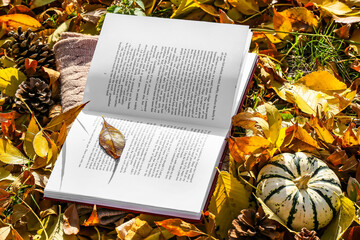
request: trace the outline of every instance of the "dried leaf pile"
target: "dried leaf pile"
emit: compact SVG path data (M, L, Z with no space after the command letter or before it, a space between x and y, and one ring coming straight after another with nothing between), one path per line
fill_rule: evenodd
M1 0L0 19L0 121L1 127L0 150L0 239L199 239L297 239L351 240L360 238L360 220L357 213L360 199L360 96L359 92L360 76L360 3L355 0L274 0L114 0ZM43 190L66 136L67 129L85 104L62 113L59 94L59 74L56 70L52 47L59 39L61 33L67 31L94 35L99 34L106 12L125 14L207 21L231 24L247 24L254 30L251 51L258 54L259 60L254 78L241 113L233 117L234 134L228 139L230 154L225 169L219 173L218 182L202 222L193 224L183 220L122 212L80 205L62 203L43 199ZM272 157L282 153L292 153L300 151L310 153L324 161L339 177L343 194L338 196L341 206L329 225L316 231L304 228L297 232L290 229L282 221L261 199L256 197L256 179L260 170ZM104 145L114 158L118 158L124 145L123 136L105 123L101 138L105 141ZM123 140L119 146L108 147L113 138Z

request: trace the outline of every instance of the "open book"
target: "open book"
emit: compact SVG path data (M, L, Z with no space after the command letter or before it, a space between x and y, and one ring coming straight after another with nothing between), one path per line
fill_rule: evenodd
M256 63L256 54L247 54L252 34L247 26L121 15L107 13L90 68L85 91L84 101L91 101L76 119L71 129L45 189L45 197L117 208L192 219L200 219L207 202L220 160L226 145L226 140L231 124L231 117L236 114L245 93ZM126 143L122 156L116 161L99 146L99 136L103 122L102 115L109 124L120 130L125 135Z

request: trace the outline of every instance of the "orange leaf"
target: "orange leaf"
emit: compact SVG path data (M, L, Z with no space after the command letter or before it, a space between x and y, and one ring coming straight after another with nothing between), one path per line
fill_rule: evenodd
M11 111L13 112L5 113L0 113L0 122L1 122L13 119L15 118L15 111Z
M347 24L343 26L338 29L334 30L334 31L338 37L345 39L349 39L350 35L350 30L351 24Z
M296 152L301 151L305 151L310 152L315 151L319 147L316 141L310 135L306 130L299 126L298 127L298 123L296 123L296 124L286 129L286 136L283 143L282 147L286 147Z
M180 219L166 219L166 220L154 222L156 224L163 227L171 233L177 236L181 236L194 237L200 235L205 234L197 228L192 224L185 222Z
M10 196L11 194L8 192L0 188L0 212L3 212L7 206L11 203Z
M105 149L106 153L107 153L115 159L121 158L120 157L125 146L125 138L123 134L120 131L109 124L103 119L104 120L102 129L99 136L99 142L101 146Z
M32 59L26 58L25 61L25 68L26 72L28 75L32 75L36 73L37 61Z
M352 129L351 123L346 130L343 135L340 139L342 140L342 146L345 148L353 146L359 145L359 143L358 139Z
M330 131L327 129L319 119L318 117L313 117L315 116L311 115L310 122L311 126L314 128L319 139L320 139L325 142L325 143L330 144L334 142L334 138Z
M234 24L234 21L221 9L219 9L219 13L220 23L225 23Z
M337 166L341 165L348 157L345 151L337 149L337 150L332 153L327 159L327 161L331 162L332 165Z
M274 9L273 23L274 27L275 30L278 31L277 36L282 39L286 38L288 35L289 34L285 32L291 32L292 30L292 25L289 19L279 13Z
M229 143L229 147L231 156L233 156L234 160L238 162L243 162L243 156L246 155L251 154L260 153L270 145L270 144L269 140L259 136L253 136L249 137L231 137L228 139Z
M23 30L27 30L29 28L33 31L37 30L41 28L41 24L34 18L28 15L22 14L10 14L6 15L0 16L0 24L4 24L7 30L17 29L20 26Z
M81 225L86 226L94 226L99 224L99 220L97 214L97 209L95 204L92 212L92 213L88 219L89 220L87 220Z

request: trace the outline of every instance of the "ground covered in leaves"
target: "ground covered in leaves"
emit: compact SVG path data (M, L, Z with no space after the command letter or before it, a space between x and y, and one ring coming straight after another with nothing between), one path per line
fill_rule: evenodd
M360 2L356 0L313 0L274 0L114 0L0 0L0 88L2 95L0 102L1 137L0 142L0 239L199 239L346 239L360 239L360 224L357 212L360 195L360 98L358 91L360 68L359 56L360 44ZM251 25L253 33L251 51L258 54L259 60L242 112L233 117L234 134L229 138L229 158L224 171L220 171L216 187L202 223L193 224L179 219L163 218L148 215L109 211L93 207L43 200L43 190L67 133L67 128L84 106L76 107L62 114L59 93L59 73L56 69L52 47L59 39L61 33L67 31L95 35L100 32L105 12L125 14ZM323 160L339 177L343 194L338 196L341 204L340 209L329 225L316 231L306 229L296 232L291 229L256 196L256 178L261 168L273 157L281 153L292 153L301 151L309 153Z

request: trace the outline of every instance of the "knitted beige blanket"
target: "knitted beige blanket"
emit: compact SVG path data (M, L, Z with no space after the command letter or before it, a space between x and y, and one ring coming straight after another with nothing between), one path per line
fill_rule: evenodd
M86 81L91 62L98 38L98 36L92 36L75 33L66 32L61 34L61 40L54 45L54 49L57 69L60 73L61 93L61 99L63 110L64 112L81 103L83 98Z

